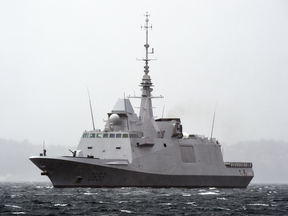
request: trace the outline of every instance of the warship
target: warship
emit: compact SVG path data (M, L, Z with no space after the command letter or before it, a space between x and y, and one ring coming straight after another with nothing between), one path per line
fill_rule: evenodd
M32 156L28 158L42 171L41 175L48 176L55 188L66 187L161 187L183 187L187 188L202 187L237 188L246 188L254 176L251 162L224 162L220 143L214 138L209 138L201 135L184 133L180 118L153 118L152 95L153 85L149 73L150 54L154 53L153 48L150 52L148 41L148 33L151 27L148 14L146 14L144 28L146 36L145 50L144 67L144 73L141 84L140 109L139 116L135 113L130 101L130 97L118 99L112 111L108 113L108 118L104 126L103 130L95 129L90 98L89 99L93 126L93 130L83 132L77 148L70 156L46 156L46 150L38 156Z

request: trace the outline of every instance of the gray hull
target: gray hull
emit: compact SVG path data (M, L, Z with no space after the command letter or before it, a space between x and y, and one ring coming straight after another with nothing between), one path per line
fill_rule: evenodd
M47 175L55 188L72 187L149 187L184 187L188 188L205 187L234 188L246 188L252 179L252 176L212 175L181 175L161 174L135 171L130 169L129 165L127 166L109 166L86 163L78 162L70 160L66 160L44 157L31 157L30 160L43 171L41 175Z

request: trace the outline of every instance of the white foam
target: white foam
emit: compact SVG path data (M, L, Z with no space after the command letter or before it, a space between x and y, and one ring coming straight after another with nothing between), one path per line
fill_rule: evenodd
M182 196L187 197L191 196L191 194L186 193L182 193Z
M224 210L229 211L231 210L227 208L217 207L216 209Z
M14 205L4 205L7 207L18 208L22 208L22 207Z
M120 201L117 203L128 203L128 201Z
M160 205L168 205L169 206L173 204L171 203L163 203Z
M196 203L197 202L188 202L185 204L190 205L197 206Z
M84 195L97 195L99 193L93 193L88 192L84 193Z
M168 197L174 195L171 193L167 193L169 194L165 194L162 196L167 196Z
M218 198L216 199L223 200L227 200L227 198L225 198L221 197L223 198Z
M69 204L64 204L56 203L58 204L54 204L54 206L59 206L63 207L68 205Z
M269 204L266 204L256 203L254 204L249 204L247 205L254 206L269 206Z
M220 195L218 193L214 192L201 192L203 193L199 193L199 195Z
M132 211L126 210L120 210L121 212L128 213L132 213Z

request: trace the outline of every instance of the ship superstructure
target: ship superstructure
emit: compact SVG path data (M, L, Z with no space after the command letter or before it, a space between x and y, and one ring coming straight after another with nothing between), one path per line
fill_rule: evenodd
M149 17L147 13L144 28L146 36L144 65L144 73L141 83L140 109L139 116L135 113L129 99L125 98L118 100L111 112L108 113L108 118L103 130L99 130L84 131L76 151L70 156L53 157L43 156L33 156L29 159L42 170L42 175L48 176L54 187L123 187L127 186L144 187L246 187L253 178L252 162L224 162L219 142L214 138L209 138L193 134L183 136L182 127L180 118L163 118L155 119L153 115L151 94L153 87L149 72L149 57L154 51L149 52L148 34L149 30Z

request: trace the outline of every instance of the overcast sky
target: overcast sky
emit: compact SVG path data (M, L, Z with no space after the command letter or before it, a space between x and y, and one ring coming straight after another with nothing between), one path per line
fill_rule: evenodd
M221 1L122 1L16 1L0 0L0 138L22 141L26 139L33 144L59 145L76 146L83 131L92 129L87 88L89 88L94 114L96 128L104 129L104 120L118 99L128 95L139 95L144 63L135 59L144 57L145 32L140 28L144 21L144 15L148 10L153 28L149 39L150 47L154 48L156 61L150 62L150 75L155 86L153 96L163 95L165 99L154 99L154 115L160 117L165 106L164 117L181 117L184 131L210 136L214 109L217 102L214 135L221 142L232 144L240 141L265 139L288 140L288 4L287 0ZM136 99L131 99L133 106L138 108L140 101ZM137 115L139 110L135 108Z

